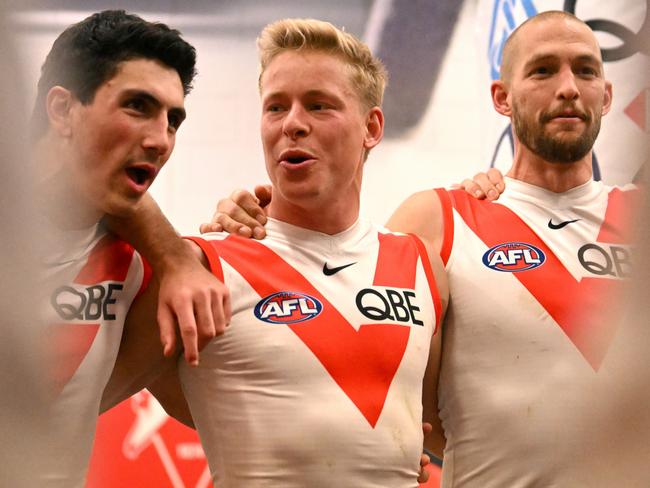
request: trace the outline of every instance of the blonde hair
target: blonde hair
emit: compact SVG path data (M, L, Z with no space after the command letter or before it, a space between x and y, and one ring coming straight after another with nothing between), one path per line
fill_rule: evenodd
M259 85L261 90L261 79L266 69L274 58L280 53L291 50L310 50L324 52L338 57L346 63L351 69L351 82L357 91L364 106L368 109L382 104L384 91L387 81L387 72L382 62L377 58L373 56L368 46L353 35L339 29L331 23L312 19L283 19L267 25L262 31L257 40L260 62L260 70Z

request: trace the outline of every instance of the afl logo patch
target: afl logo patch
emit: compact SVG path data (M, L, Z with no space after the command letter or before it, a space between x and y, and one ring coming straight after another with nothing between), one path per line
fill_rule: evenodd
M483 256L482 260L484 265L494 270L505 272L518 272L532 269L540 266L545 262L546 258L545 254L538 248L529 244L520 242L500 244L489 249Z
M268 296L259 301L255 307L254 312L255 316L260 320L272 324L280 324L287 325L307 321L319 315L322 310L322 304L315 298L308 295L297 292L279 292Z

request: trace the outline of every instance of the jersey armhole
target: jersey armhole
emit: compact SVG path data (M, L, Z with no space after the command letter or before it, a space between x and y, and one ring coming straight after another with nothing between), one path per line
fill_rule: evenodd
M414 239L420 256L431 294L432 299L434 306L436 319L434 331L434 335L436 333L439 327L441 318L442 308L442 304L439 292L433 272L427 250L420 238L413 234L408 234Z
M447 265L452 249L454 231L453 208L451 197L445 188L436 188L435 190L438 195L442 209L443 239L441 246L440 255L444 265Z
M152 274L152 269L148 262L140 254L136 252L136 254L139 258L142 264L143 270L143 275L140 287L134 298L138 298L147 288L151 280Z
M219 256L214 247L207 241L199 237L187 236L183 238L193 242L200 247L207 259L210 267L210 271L221 281L224 282L224 277L223 268Z

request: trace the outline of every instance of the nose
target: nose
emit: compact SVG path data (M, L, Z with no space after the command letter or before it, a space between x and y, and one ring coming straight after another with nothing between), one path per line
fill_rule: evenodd
M158 117L151 120L142 143L143 148L157 157L165 156L170 153L174 143L174 134L170 129L166 114L164 117Z
M294 140L298 138L306 136L309 133L310 129L309 123L307 119L307 114L302 106L294 104L287 113L283 121L283 133L288 137Z
M557 91L557 96L562 99L571 101L577 99L579 96L579 89L576 82L576 78L575 73L568 67L560 71L559 76L559 83Z

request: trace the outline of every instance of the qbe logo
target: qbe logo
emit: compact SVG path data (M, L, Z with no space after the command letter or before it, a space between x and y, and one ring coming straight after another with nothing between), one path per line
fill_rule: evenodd
M297 323L309 320L319 315L322 310L322 303L315 298L308 295L297 292L278 292L264 298L255 306L254 313L259 320L272 324L281 324L285 325Z
M494 246L484 253L482 260L484 265L494 270L505 272L519 272L535 268L540 266L545 262L546 258L545 254L538 248L529 244L520 242L505 243Z

